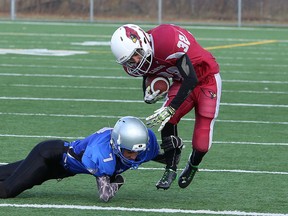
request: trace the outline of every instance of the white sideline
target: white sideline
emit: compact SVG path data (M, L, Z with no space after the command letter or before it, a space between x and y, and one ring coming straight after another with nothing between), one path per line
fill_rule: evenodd
M193 214L201 214L222 215L227 215L248 216L288 216L288 214L274 213L266 213L254 212L232 211L227 211L229 210L224 211L202 210L195 210L173 209L163 208L159 209L139 208L114 207L90 206L72 205L60 205L40 204L42 205L36 204L11 204L5 203L7 204L0 204L0 207L8 207L29 208L40 208L61 209L68 209L89 210L99 210L114 211L135 212L142 212L163 213L172 213Z

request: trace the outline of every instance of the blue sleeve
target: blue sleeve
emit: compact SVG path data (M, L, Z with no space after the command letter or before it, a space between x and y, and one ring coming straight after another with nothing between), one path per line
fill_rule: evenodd
M95 176L111 175L115 172L116 159L114 154L110 145L110 140L111 128L104 128L87 137L82 140L77 140L70 143L70 145L74 151L77 155L82 154L81 162L72 157L64 155L64 158L66 162L65 165L67 169L74 173L87 173L91 174Z
M146 156L145 162L149 161L153 159L159 154L160 150L159 145L157 141L157 138L154 132L150 129L148 129L149 141L149 142L147 147Z
M102 131L98 131L98 132L94 134L93 139L91 139L87 146L82 158L82 162L88 171L95 176L111 175L113 174L115 170L116 160L114 153L113 155L112 149L110 145L110 138L111 130L104 130Z

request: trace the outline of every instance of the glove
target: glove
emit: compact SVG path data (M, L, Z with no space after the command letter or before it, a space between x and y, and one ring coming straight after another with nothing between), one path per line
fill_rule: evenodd
M124 178L120 175L118 175L112 176L110 179L110 176L104 175L105 176L97 177L96 176L97 188L98 186L99 197L102 201L107 202L115 196L117 192L124 183L125 182Z
M162 99L166 96L167 92L163 92L160 94L159 95L160 90L158 90L153 93L151 93L151 86L148 86L145 91L144 101L149 104L153 104L157 102L157 101Z
M180 137L172 135L171 135L167 137L164 137L162 143L160 145L162 150L163 148L164 152L172 150L177 148L182 149L183 145L182 139Z
M166 106L168 107L162 107L154 112L154 114L146 118L147 123L146 121L147 126L153 127L154 126L161 123L160 127L159 127L158 131L161 131L164 127L165 125L171 118L175 113L175 109L170 106Z
M118 190L119 190L121 186L125 183L125 180L123 176L119 174L116 175L112 176L111 175L110 182L110 183L117 184L118 186Z

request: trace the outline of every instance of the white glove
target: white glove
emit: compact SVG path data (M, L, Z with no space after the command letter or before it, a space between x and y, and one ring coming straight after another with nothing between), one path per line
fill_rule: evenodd
M166 96L167 92L163 92L159 94L160 90L158 90L153 93L151 93L151 86L148 86L145 91L144 101L149 104L153 104L157 102L157 101L162 99Z
M154 111L154 114L146 118L147 123L146 121L147 126L153 127L154 126L161 123L160 127L159 127L158 131L161 131L164 127L165 125L171 118L175 113L175 109L169 106L166 107L161 107L161 108Z

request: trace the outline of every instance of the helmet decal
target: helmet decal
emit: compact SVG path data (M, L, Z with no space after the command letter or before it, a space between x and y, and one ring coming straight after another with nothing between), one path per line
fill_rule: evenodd
M142 40L141 42L140 37L137 32L133 29L127 26L124 26L124 28L126 32L126 36L131 39L133 43L137 43L135 42L139 41L141 48L142 46Z

